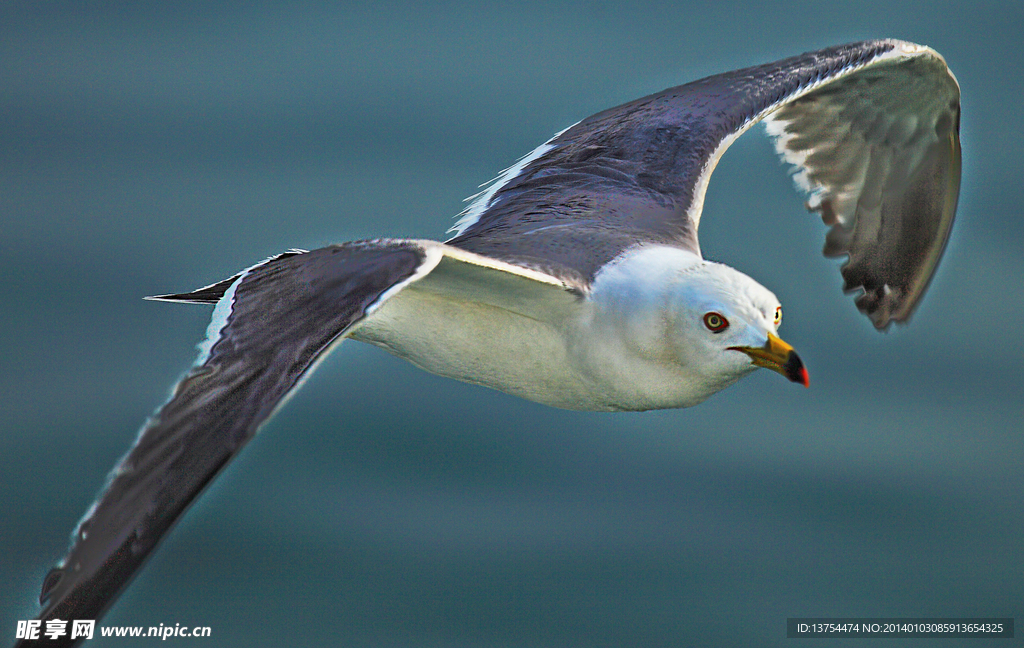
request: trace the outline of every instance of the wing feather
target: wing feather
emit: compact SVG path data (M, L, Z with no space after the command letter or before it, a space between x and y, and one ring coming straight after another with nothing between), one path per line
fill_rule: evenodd
M797 168L796 185L811 193L807 208L818 212L830 228L823 254L849 257L841 269L845 291L860 293L855 303L882 330L892 321L907 321L928 284L946 244L955 213L960 181L959 86L942 58L930 48L895 41L892 52L868 65L841 75L828 84L785 102L766 118L766 127L782 157Z
M783 158L797 167L796 184L811 194L807 203L832 229L826 237L825 255L850 257L842 269L846 290L864 293L855 301L879 329L908 318L922 295L941 256L955 213L960 178L959 87L941 56L929 48L894 40L877 40L834 47L689 83L598 113L556 135L497 179L460 219L451 245L510 262L533 267L585 286L603 266L629 248L648 243L674 245L700 253L697 234L706 188L719 158L737 137L763 119Z
M353 326L397 290L429 273L441 258L440 250L414 241L382 240L333 246L306 253L289 253L268 260L236 276L228 288L218 283L197 292L202 300L221 289L226 315L208 352L177 386L170 400L144 426L134 446L112 472L106 486L73 535L68 555L45 577L40 600L45 606L40 619L99 619L173 525L217 474L242 448L336 341L343 339ZM64 643L47 641L47 645L74 645L65 634Z

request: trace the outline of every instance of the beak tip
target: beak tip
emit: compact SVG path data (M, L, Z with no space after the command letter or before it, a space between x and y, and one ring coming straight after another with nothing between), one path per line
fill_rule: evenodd
M755 366L768 368L782 375L790 381L802 384L805 388L809 388L809 375L801 359L791 346L780 339L772 333L768 333L768 339L763 347L733 346L726 349L742 352L751 358L751 363Z
M802 361L795 351L790 351L786 362L784 366L785 374L792 382L796 382L802 384L805 388L809 388L809 375Z

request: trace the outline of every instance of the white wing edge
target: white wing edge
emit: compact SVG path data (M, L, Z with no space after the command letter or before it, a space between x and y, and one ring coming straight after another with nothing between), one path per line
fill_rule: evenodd
M498 176L480 185L481 191L465 199L465 201L472 201L464 210L457 215L458 221L445 233L454 233L448 240L458 237L465 230L475 224L490 205L491 201L498 191L521 173L529 164L542 156L554 147L553 142L580 122L577 122L559 131L542 144L518 160L511 166L503 170Z
M769 118L772 114L787 104L823 86L834 82L860 70L888 61L905 60L923 56L931 56L945 64L943 57L932 48L905 41L890 39L895 46L892 50L878 54L868 61L850 65L829 76L823 78L809 84L775 102L741 125L739 129L722 140L706 163L694 187L693 201L687 211L687 216L693 221L695 229L699 227L706 191L711 176L721 157L733 142L753 126L763 120L768 120L769 135L775 139L777 152L788 162L803 169L800 163L806 159L806 154L799 156L791 153L785 149L785 142L779 139L779 135L784 133L785 122L778 126ZM800 172L795 180L800 188L810 192L814 190L804 172ZM947 70L956 84L956 80L946 65Z

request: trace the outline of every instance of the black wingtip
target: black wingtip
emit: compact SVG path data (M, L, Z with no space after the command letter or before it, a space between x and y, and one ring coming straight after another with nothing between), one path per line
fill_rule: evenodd
M211 285L187 293L150 296L145 297L146 300L184 303L205 304L213 305L217 303L230 288L230 286L242 275L236 274L229 278Z
M45 605L53 592L60 583L64 576L64 570L61 566L57 566L50 570L44 579L41 589L39 600L40 605Z
M236 274L224 280L187 293L158 295L145 297L145 300L184 303L205 304L214 305L227 293L230 287L249 270ZM271 257L261 264L302 254L306 254L307 250L293 248L285 252Z

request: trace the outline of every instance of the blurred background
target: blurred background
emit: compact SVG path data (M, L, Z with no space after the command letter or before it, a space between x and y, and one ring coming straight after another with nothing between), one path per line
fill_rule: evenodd
M963 180L958 219L943 263L911 325L879 335L841 292L837 263L819 256L825 228L808 212L760 127L739 140L724 157L708 190L701 237L706 255L739 268L773 290L786 306L783 336L799 350L811 373L808 391L763 370L693 409L635 414L568 413L433 376L359 343L344 343L199 500L101 624L211 626L215 645L469 646L785 646L787 616L1023 617L1024 220L1020 206L1024 143L1018 99L1024 94L1020 3L909 2L623 3L596 1L515 5L504 3L223 3L4 2L0 7L0 599L0 644L13 643L16 620L33 617L42 578L67 547L69 534L144 421L194 359L210 308L147 302L141 297L206 286L277 252L375 236L444 237L465 196L560 129L596 111L703 76L863 38L897 37L932 46L944 55L963 87ZM963 640L905 640L900 646L959 646ZM190 642L131 640L133 647Z

